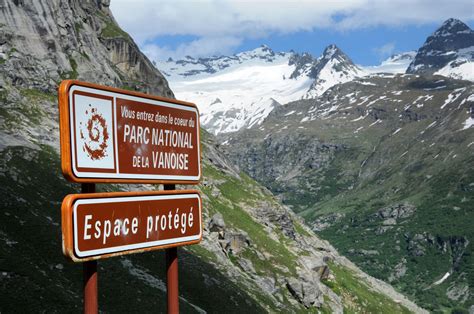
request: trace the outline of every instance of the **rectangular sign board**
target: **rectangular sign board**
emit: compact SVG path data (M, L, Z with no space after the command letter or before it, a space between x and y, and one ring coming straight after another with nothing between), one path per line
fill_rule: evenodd
M81 262L114 256L200 243L202 236L202 210L201 199L198 191L190 190L182 190L180 191L130 192L106 193L74 194L66 196L62 204L62 218L63 254L74 262Z
M157 183L198 184L201 176L200 144L199 133L199 113L195 104L140 93L71 80L61 82L58 93L59 101L62 172L69 181L83 183Z

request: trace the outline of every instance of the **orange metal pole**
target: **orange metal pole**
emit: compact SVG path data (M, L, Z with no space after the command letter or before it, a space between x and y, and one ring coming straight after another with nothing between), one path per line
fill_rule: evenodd
M178 265L177 248L175 247L173 248L169 248L165 250L165 254L167 271L167 305L168 303L167 312L169 314L175 314L179 313L179 302L178 279ZM175 185L169 184L171 185L164 185L164 190L175 190Z
M98 314L98 301L97 266L97 261L89 261L83 263L83 287L84 309L84 314ZM95 193L95 184L81 184L81 193Z

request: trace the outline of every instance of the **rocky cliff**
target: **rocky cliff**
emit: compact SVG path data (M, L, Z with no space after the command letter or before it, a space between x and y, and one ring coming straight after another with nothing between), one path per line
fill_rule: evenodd
M33 88L45 92L54 93L60 80L69 78L139 90L159 95L172 97L173 95L162 75L140 51L132 39L118 27L108 7L110 1L47 1L1 0L0 5L0 68L2 72L2 86L8 85L26 89Z
M427 74L438 74L461 79L474 80L474 32L468 25L457 19L452 18L447 20L430 36L427 39L423 45L418 51L414 59L408 68L406 73Z

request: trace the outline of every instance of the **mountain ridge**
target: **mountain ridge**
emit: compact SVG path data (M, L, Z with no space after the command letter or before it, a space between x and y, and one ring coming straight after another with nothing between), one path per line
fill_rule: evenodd
M423 45L418 51L413 61L407 69L407 73L416 74L436 74L461 79L474 80L474 31L468 26L458 19L450 18L443 23L433 34L428 37Z
M451 19L444 22L442 26L430 36L422 47L415 52L404 52L390 57L377 66L360 66L353 63L351 59L334 44L328 45L319 57L315 57L308 53L284 52L275 52L265 44L256 49L228 56L195 59L191 57L177 61L158 62L157 67L163 70L174 90L181 98L195 101L201 109L203 125L214 134L234 132L261 123L269 113L277 107L270 98L283 105L291 101L318 97L332 86L366 76L403 73L434 74L460 79L474 80L474 40L470 28L459 20ZM213 104L217 97L222 101L218 107ZM434 54L434 46L445 47ZM449 47L456 50L450 52ZM239 84L245 87L239 89Z
M189 57L184 60L158 62L157 67L163 71L168 78L173 89L183 100L192 100L197 103L201 113L203 126L214 134L231 132L258 124L279 104L284 104L297 99L314 97L321 94L328 88L334 85L363 75L364 71L357 66L336 45L329 45L320 57L315 58L308 53L282 52L276 53L267 46L263 45L253 50L229 56L196 59ZM217 97L220 101L219 106L214 106Z

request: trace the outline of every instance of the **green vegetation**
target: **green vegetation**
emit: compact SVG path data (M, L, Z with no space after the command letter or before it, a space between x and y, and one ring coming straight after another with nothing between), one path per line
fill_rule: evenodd
M0 256L0 267L3 273L1 293L3 298L9 301L2 304L2 312L30 312L34 309L47 309L53 312L81 311L82 305L82 265L65 261L61 251L61 202L65 195L79 192L79 184L70 184L61 176L58 152L47 146L41 146L40 151L24 147L11 147L3 149L0 153L0 188L2 227L0 231ZM164 252L158 251L107 259L99 261L100 291L100 310L107 312L152 312L166 307L166 293L159 287L166 279ZM197 311L191 304L212 312L231 311L237 309L247 312L265 313L257 293L251 295L240 285L232 281L209 261L213 255L199 246L190 246L191 254L183 250L179 249L180 277L180 294L188 301L180 300L180 309L186 313L193 313ZM32 296L30 302L25 302L25 295ZM127 298L120 297L125 291ZM267 300L266 304L271 307L271 302Z
M79 34L82 29L83 31L83 23L81 22L76 22L74 25L76 33L77 36Z
M101 36L105 38L112 38L119 37L127 39L129 38L127 33L125 32L117 25L112 21L105 21L106 25L103 29L101 33Z
M345 313L392 313L396 314L403 313L411 313L407 309L401 306L392 300L381 294L374 291L361 279L357 277L349 270L335 263L329 263L330 270L334 276L335 280L323 280L323 283L329 287L343 299L345 307Z
M244 185L239 179L226 175L215 168L205 164L203 168L203 174L206 179L223 183L218 185L221 195L218 197L213 196L211 188L203 187L200 189L208 196L209 201L203 205L208 208L210 215L220 212L229 226L247 232L252 242L252 246L257 250L266 252L272 256L269 259L264 261L265 267L262 264L261 270L265 270L268 273L286 273L274 265L283 265L288 268L291 274L295 275L295 263L296 257L286 249L284 245L270 238L261 224L253 219L244 209L245 206L255 206L260 202L265 201L265 197L255 191L251 190L252 186ZM253 254L246 254L249 259L256 265L260 265L263 263L253 250Z
M474 287L473 229L474 177L473 156L474 128L462 129L472 107L467 99L474 91L471 84L454 80L440 81L439 77L400 77L392 79L371 78L373 84L384 88L367 88L355 83L345 84L325 95L321 101L315 100L299 101L267 118L262 126L265 131L249 129L234 137L229 157L236 158L243 169L248 168L252 175L281 198L311 226L325 239L369 274L389 282L398 290L423 307L433 311L465 310L474 304L474 298L466 287ZM339 109L321 119L301 123L301 116L285 115L290 111L310 112L314 108L326 110L339 105ZM405 204L415 207L414 212L406 217L382 217L379 210ZM445 103L454 93L463 94L450 104ZM449 272L450 276L439 285L433 284ZM246 164L249 150L253 157L251 166ZM371 104L359 105L369 95ZM425 89L446 85L435 91ZM281 131L281 125L288 127Z
M48 103L55 100L56 96L49 93L46 93L36 89L20 89L20 96L24 97L24 101L18 103L6 105L0 109L0 116L4 118L4 129L14 132L24 123L28 122L32 125L39 125L46 114L44 107L44 103ZM0 94L0 98L6 103L6 95L7 91L3 90Z
M76 61L73 57L69 56L69 60L71 67L71 71L59 73L62 80L67 79L77 79L78 77L77 66L78 66Z

